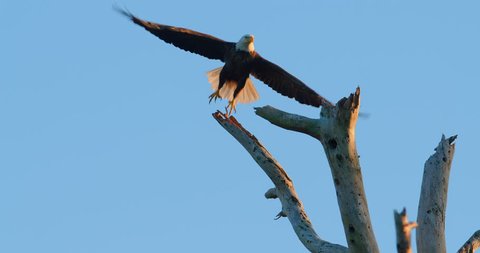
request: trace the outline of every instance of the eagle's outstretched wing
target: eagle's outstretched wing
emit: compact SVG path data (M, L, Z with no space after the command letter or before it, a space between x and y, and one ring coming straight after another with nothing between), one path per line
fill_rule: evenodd
M256 78L260 80L279 93L290 98L293 98L303 104L319 107L325 105L333 105L333 104L318 94L300 80L277 65L263 58L257 52L252 63L252 69L251 74Z
M235 43L231 42L227 42L213 36L188 29L184 28L158 24L140 19L127 11L114 6L115 10L126 16L136 24L140 25L153 34L164 41L186 51L198 54L208 58L224 61L225 56L228 51L235 47Z

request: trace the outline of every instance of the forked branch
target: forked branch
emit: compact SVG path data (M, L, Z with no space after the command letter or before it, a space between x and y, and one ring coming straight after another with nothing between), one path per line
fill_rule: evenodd
M375 253L379 251L372 227L366 198L363 183L359 159L356 148L355 135L355 128L358 117L360 102L360 90L358 87L356 91L347 98L343 98L334 106L322 107L320 119L312 119L297 115L284 112L269 106L256 108L257 115L282 128L307 134L319 140L322 144L328 159L337 195L337 199L341 214L345 234L348 242L349 252L354 252L365 253L363 252Z
M278 197L282 205L282 211L278 214L277 218L287 216L295 232L300 240L310 252L321 252L344 253L349 252L346 247L328 242L323 240L316 234L299 198L296 193L292 181L282 167L261 143L250 133L237 122L235 118L231 116L228 118L220 112L215 112L213 116L223 128L231 134L249 153L252 157L263 170L271 180L275 186L275 190L271 189L266 193L266 198L274 198Z

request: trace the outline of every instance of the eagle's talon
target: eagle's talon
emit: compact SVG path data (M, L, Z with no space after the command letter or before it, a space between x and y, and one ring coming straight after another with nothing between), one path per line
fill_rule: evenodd
M218 90L216 91L209 96L209 102L210 104L213 99L215 103L217 99L221 99L220 95Z

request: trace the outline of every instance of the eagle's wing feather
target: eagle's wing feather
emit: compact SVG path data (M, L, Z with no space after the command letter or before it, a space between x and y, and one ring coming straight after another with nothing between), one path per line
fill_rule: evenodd
M235 46L235 43L227 42L213 36L188 29L184 28L165 25L155 23L142 20L122 9L117 8L115 9L130 19L136 24L140 25L153 34L164 41L186 51L198 54L211 59L215 59L223 61L227 52L233 47Z
M260 80L279 93L290 98L293 98L303 104L319 107L323 105L331 105L333 104L318 94L300 80L277 65L263 58L257 53L254 58L252 64L252 70L251 74L256 78Z

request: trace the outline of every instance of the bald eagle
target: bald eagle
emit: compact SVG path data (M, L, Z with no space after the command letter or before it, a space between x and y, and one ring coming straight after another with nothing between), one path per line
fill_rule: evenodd
M215 101L220 98L230 100L226 108L228 116L232 111L236 111L236 103L247 103L255 101L259 98L258 94L250 78L250 74L256 78L262 81L274 90L283 95L294 99L303 104L319 107L323 105L332 105L329 101L325 99L294 76L290 74L277 65L263 58L254 49L254 35L243 35L238 42L228 42L210 35L184 28L154 23L140 19L129 12L125 10L113 7L119 12L127 17L136 24L142 27L164 41L186 51L200 55L210 59L220 60L225 63L223 67L220 67L207 72L208 79L214 92L209 97L209 102Z

